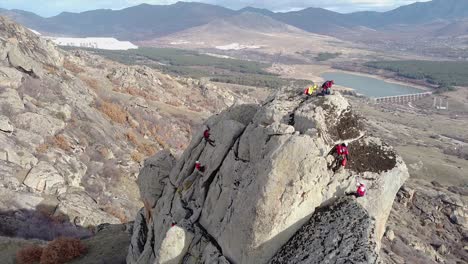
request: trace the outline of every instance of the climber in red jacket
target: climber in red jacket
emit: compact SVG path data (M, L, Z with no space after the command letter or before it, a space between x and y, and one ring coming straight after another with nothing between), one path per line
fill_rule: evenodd
M354 192L346 193L346 195L351 196L355 196L357 198L364 197L366 194L366 188L365 184L361 183L358 183L357 186L357 190Z
M210 133L210 129L208 126L207 129L204 131L203 136L206 141L212 146L214 147L215 145L215 141L211 139L210 138L211 134Z
M202 164L198 161L196 161L195 164L195 169L198 171L203 172L205 171L205 167L201 165Z
M365 196L366 192L366 188L364 184L362 183L361 182L358 186L357 190L356 192L358 197L362 197Z
M335 173L340 167L345 167L349 158L349 152L347 143L343 143L338 145L337 145L330 151L329 155L332 154L335 158L335 166L331 165L330 167Z
M334 80L329 80L325 82L324 82L322 86L322 91L318 95L324 96L326 95L330 95L330 90L334 84Z

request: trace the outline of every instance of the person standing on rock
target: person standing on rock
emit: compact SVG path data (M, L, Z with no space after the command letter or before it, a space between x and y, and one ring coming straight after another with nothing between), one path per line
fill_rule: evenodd
M206 128L203 134L203 136L206 141L207 142L212 146L214 147L215 145L215 141L211 139L210 138L211 134L210 133L210 129L208 126L207 129Z
M326 95L330 95L330 91L332 87L334 84L334 80L329 80L325 82L324 82L322 86L322 91L318 95L324 96Z
M343 143L335 146L329 154L333 154L335 158L335 166L331 166L333 171L335 172L341 167L345 167L349 158L349 154L348 145L347 143Z

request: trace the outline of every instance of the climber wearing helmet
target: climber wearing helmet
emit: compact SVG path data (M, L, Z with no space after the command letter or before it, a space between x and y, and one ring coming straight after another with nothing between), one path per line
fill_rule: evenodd
M358 197L362 197L365 196L366 192L366 188L364 184L362 183L360 183L357 188L357 191L356 192Z
M324 96L326 95L330 95L330 91L332 87L334 84L334 80L329 80L325 82L324 82L322 86L322 91L318 95Z
M365 184L361 183L357 183L357 190L354 192L346 193L346 195L351 196L355 196L357 198L364 197L366 194L366 188Z
M207 142L212 146L214 147L215 145L215 141L211 139L210 138L211 134L210 133L210 129L207 125L207 130L206 128L203 134L203 136L206 141Z
M348 144L346 143L336 145L330 152L329 155L332 154L335 158L335 166L332 166L333 171L335 172L341 167L345 167L349 158Z

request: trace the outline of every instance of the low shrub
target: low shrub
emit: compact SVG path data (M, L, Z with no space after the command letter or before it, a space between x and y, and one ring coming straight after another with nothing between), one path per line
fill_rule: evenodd
M64 60L63 67L71 72L75 73L76 74L84 72L83 68L80 67L74 63L68 60Z
M64 135L60 134L61 135L56 135L53 139L54 145L59 148L65 151L70 151L72 148L70 144Z
M95 91L98 91L99 89L99 84L97 80L95 79L84 77L81 78L81 79L87 86Z
M40 264L61 264L66 263L87 253L87 247L78 239L61 237L56 239L48 244L47 246L43 251L40 260Z
M117 123L123 124L125 123L127 118L127 114L122 107L116 104L110 102L102 101L98 103L98 109L103 113L108 116L111 120Z
M43 252L43 248L37 245L30 245L20 249L16 254L16 263L19 264L32 264L39 263L40 260Z
M134 151L133 153L132 151L131 157L134 161L139 163L143 161L144 159L144 155L138 152L139 151Z

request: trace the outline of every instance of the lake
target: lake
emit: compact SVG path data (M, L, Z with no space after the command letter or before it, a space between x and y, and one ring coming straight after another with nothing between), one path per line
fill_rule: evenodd
M375 78L359 75L347 73L339 72L328 72L321 75L321 77L327 80L334 80L336 85L348 87L354 89L358 93L364 95L368 97L379 97L399 95L419 93L424 92L423 90L415 88L410 86L392 83L388 82Z

